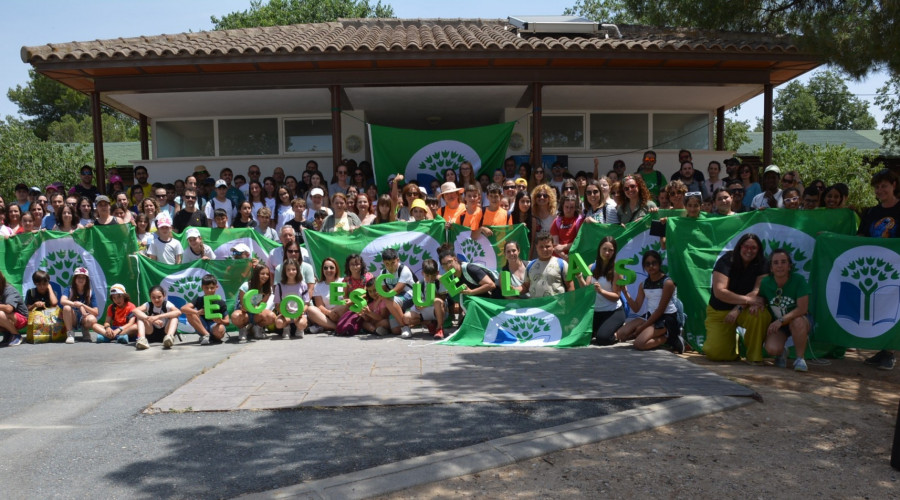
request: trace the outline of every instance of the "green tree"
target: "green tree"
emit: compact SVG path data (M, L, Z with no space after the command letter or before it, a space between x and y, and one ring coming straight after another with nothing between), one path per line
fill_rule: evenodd
M773 125L775 130L868 130L876 128L876 119L868 112L868 103L852 94L843 78L835 71L825 70L817 73L805 84L795 81L789 83L780 92L773 102L775 118Z
M58 121L52 122L48 129L48 140L63 143L93 143L93 120L89 117L78 119L71 115L65 115ZM101 119L104 142L126 142L139 140L139 124L129 117L123 119L120 114L109 114L103 113Z
M801 143L794 132L782 132L775 135L773 142L773 161L783 171L797 171L802 181L808 184L811 180L820 179L827 185L842 182L849 186L848 206L858 209L873 206L876 202L873 191L869 185L872 175L882 166L870 164L876 151L863 151L841 145L810 145ZM756 153L762 157L762 150Z
M726 117L725 122L724 147L726 151L738 151L742 145L750 142L749 134L750 128L749 121L744 120L742 121Z
M586 17L598 22L609 23L633 23L637 20L626 8L624 0L576 0L575 4L571 7L564 10L563 15Z
M379 0L372 6L368 0L269 0L266 4L261 0L251 0L249 10L232 12L221 17L211 16L214 30L219 30L323 22L334 21L340 18L387 18L394 17L393 8Z
M42 187L56 181L63 182L66 186L71 186L78 182L78 173L81 166L86 164L94 166L93 151L85 145L66 145L44 141L38 138L27 124L12 117L7 117L5 121L0 119L0 192L7 200L13 193L15 184L26 179L28 184Z
M874 68L885 66L895 73L900 73L900 32L895 28L900 22L900 4L893 0L748 0L725 2L718 0L577 0L572 10L595 20L607 20L610 13L617 14L624 20L614 22L633 22L654 26L672 26L729 31L803 35L796 40L803 49L817 54L826 61L840 67L854 78L862 77Z
M900 148L900 76L895 73L883 86L878 89L875 104L879 106L885 114L884 121L885 128L882 129L881 133L885 147L892 148Z
M33 128L36 135L42 139L48 139L50 123L58 121L68 114L78 119L90 116L90 101L84 94L63 85L31 69L29 73L29 81L24 86L18 85L14 88L9 89L7 95L10 100L18 106L20 115L32 117L27 123Z

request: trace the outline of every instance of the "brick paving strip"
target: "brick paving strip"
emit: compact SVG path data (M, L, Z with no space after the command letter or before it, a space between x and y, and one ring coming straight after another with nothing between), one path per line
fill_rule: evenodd
M752 396L754 392L665 351L638 352L629 347L563 349L541 348L475 348L439 345L419 339L360 337L343 338L324 335L309 335L304 339L262 341L250 344L149 407L147 412L250 410L307 407L374 406L484 402L694 396Z

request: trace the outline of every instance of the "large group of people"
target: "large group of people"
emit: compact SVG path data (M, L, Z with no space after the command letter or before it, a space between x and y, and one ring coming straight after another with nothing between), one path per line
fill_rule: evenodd
M665 345L681 353L688 347L680 333L684 321L675 283L662 271L660 254L649 250L641 259L647 277L632 297L615 270L617 246L612 236L600 239L591 272L568 276L568 255L582 224L628 224L660 209L685 217L721 217L761 209L829 210L847 206L848 186L813 180L803 184L798 174L769 164L762 173L734 158L708 162L706 174L694 166L690 150L678 154L679 168L667 179L656 167L657 153L648 150L632 174L620 159L604 175L596 158L593 171L570 174L561 162L552 163L550 171L510 158L492 172L477 172L468 161L442 172L428 186L391 174L388 192L378 192L370 164L348 160L337 166L329 183L314 160L296 178L279 167L262 180L259 166L251 165L244 176L224 167L215 178L201 165L182 181L150 184L147 168L134 167L134 184L126 187L114 169L102 194L94 183L92 167L82 167L79 183L69 189L57 182L42 189L19 184L9 202L0 197L0 235L11 238L41 230L71 232L94 225L133 224L141 254L169 265L217 258L196 228L248 227L282 244L264 261L253 260L251 275L237 298L235 310L227 313L224 302L215 305L221 314L204 314L210 303L202 299L175 309L160 286L149 291L150 301L136 307L119 284L111 288L105 323L98 322L102 305L91 296L87 269L78 269L61 297L48 292L45 275L36 274L25 298L3 278L0 283L0 330L5 331L5 345L16 345L31 310L58 307L72 343L79 328L84 338L135 344L141 350L158 341L168 348L174 344L176 317L183 313L204 344L222 342L231 323L239 330L238 341L266 338L274 330L286 339L324 331L410 336L412 327L423 323L437 340L444 338L444 328L465 311L437 278L452 269L464 295L500 298L499 271L508 271L517 296L536 297L564 293L580 286L596 290L593 341L603 346L632 340L636 349L652 349ZM792 366L800 372L808 369L802 354L812 325L808 313L809 284L793 270L788 252L775 250L766 262L760 235L746 234L717 262L712 274L711 297L706 312L704 354L714 360L737 360L735 328L743 327L747 362L760 363L765 352L775 357L777 366L787 366L784 345L791 336L798 356ZM466 227L473 237L490 236L496 227L524 223L530 238L530 256L515 241L504 244L504 269L489 269L479 264L462 262L450 247L441 250L438 261L426 260L418 277L388 249L381 255L385 280L372 276L358 254L341 263L327 257L316 271L302 245L306 231L350 232L375 223L436 219ZM879 204L863 212L858 234L873 237L900 237L900 189L897 174L885 168L871 179ZM437 298L426 308L413 301L413 286L420 281L437 285ZM866 361L885 370L894 367L894 354L884 350ZM352 291L368 297L362 312L351 311ZM344 283L341 299L333 304L329 290L332 282ZM234 258L251 258L250 249L240 243L231 250ZM203 280L203 292L216 292L215 276ZM299 296L304 304L281 305L290 296ZM647 310L643 316L629 318L625 311ZM175 233L186 233L186 249ZM380 291L394 292L388 299ZM242 300L252 290L252 300Z

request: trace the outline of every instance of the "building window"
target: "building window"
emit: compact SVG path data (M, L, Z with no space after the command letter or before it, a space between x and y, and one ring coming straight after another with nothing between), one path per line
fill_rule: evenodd
M664 149L672 149L709 150L709 137L710 115L705 113L683 114L666 114L654 113L653 118L653 144L655 148Z
M332 126L330 118L317 118L313 119L284 119L284 153L328 152L332 152Z
M186 120L184 121L160 121L156 123L156 130L154 141L157 145L157 158L196 157L211 157L215 155L215 145L213 120Z
M584 119L583 115L565 116L552 116L545 115L541 117L542 148L584 148Z
M278 123L277 118L254 118L252 119L222 119L218 121L219 156L245 156L278 155Z
M642 149L647 148L649 135L649 122L647 113L591 113L590 118L590 149L606 150L625 149Z

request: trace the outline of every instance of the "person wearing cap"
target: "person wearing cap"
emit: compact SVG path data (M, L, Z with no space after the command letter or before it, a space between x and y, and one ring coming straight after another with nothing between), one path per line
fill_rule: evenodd
M67 331L66 344L74 344L74 333L79 327L82 331L82 340L91 341L90 334L99 314L99 310L96 299L92 289L88 270L84 267L75 268L70 285L61 295L59 303L62 307L61 315Z
M324 219L321 232L351 232L360 227L362 224L357 214L346 210L347 204L347 199L345 193L337 192L332 196L332 200L333 213L329 215Z
M183 257L183 247L181 243L173 237L172 226L172 221L168 214L164 213L159 213L155 220L157 229L157 233L147 248L147 257L168 264L181 264Z
M182 198L183 202L182 209L177 212L173 218L173 229L178 232L182 232L189 227L208 227L209 223L205 213L198 209L198 203L197 205L198 195L196 189L186 187Z
M456 184L452 182L445 182L441 187L441 197L445 204L438 210L438 214L446 221L446 228L449 229L450 225L458 222L460 217L466 210L465 204L460 203L460 195L464 192L464 188L457 188Z
M206 216L209 221L213 221L216 209L221 209L225 211L228 216L229 223L235 216L236 212L236 208L227 197L228 186L224 180L220 179L214 183L215 189L215 197L211 197L206 205L205 212Z
M88 165L83 165L80 170L80 181L71 189L78 197L86 197L93 203L99 192L97 187L93 185L93 169Z
M132 313L136 307L130 300L130 298L123 285L118 283L111 286L109 294L112 302L108 307L106 313L106 322L102 325L98 323L93 324L93 329L97 334L96 343L108 343L114 341L128 345L132 337L136 338L138 330L136 316Z
M250 250L249 246L243 243L238 243L231 248L231 257L234 259L250 259L252 255L251 248Z
M121 223L116 217L111 214L111 203L109 197L105 195L98 195L95 199L96 208L95 212L95 216L92 221L87 227L90 227L94 225L100 226L117 224Z
M215 260L216 256L214 252L210 246L204 243L200 231L195 227L191 227L185 232L185 236L188 242L188 248L184 251L183 256L182 263L190 263L199 260Z
M206 179L210 177L210 175L205 165L196 165L193 170L193 176L197 179L198 184L202 184Z
M324 189L317 187L310 190L309 195L309 207L307 211L307 220L311 222L314 221L315 215L318 211L324 209L330 216L333 212L328 208L323 206L324 194Z
M412 202L411 211L411 222L414 221L418 222L419 221L431 219L432 217L430 216L431 212L423 199L417 199Z
M779 167L775 165L769 165L764 171L762 183L762 191L753 198L750 205L752 209L777 208L783 208L783 196L782 191L778 186L781 174Z

